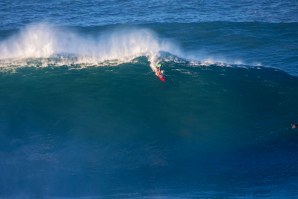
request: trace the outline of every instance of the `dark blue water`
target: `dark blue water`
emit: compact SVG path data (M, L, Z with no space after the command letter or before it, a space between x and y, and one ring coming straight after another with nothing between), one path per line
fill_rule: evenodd
M74 1L15 1L0 1L0 198L296 198L298 194L298 130L291 128L291 123L298 123L298 18L296 1L220 1ZM153 72L158 62L162 65L166 82L162 83Z

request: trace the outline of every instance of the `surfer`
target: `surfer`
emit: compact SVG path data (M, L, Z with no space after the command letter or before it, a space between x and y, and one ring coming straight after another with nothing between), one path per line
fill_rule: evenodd
M163 75L163 71L161 70L161 66L163 66L159 63L157 64L156 65L156 69L155 73L158 78L163 82L165 82L165 79Z
M291 128L294 129L298 128L298 124L297 123L293 123L292 125L291 123Z
M157 72L160 74L162 74L161 68L161 64L159 62L156 66L157 68Z

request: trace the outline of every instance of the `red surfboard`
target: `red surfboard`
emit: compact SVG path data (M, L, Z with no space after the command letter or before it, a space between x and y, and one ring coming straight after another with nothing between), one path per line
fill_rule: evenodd
M165 79L162 73L160 73L162 72L157 70L155 73L158 78L163 82L165 82Z

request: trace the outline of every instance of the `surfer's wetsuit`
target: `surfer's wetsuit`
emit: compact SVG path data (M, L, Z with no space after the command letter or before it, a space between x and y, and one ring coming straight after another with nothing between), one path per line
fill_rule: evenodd
M156 65L158 73L162 74L161 69L161 64L158 64Z

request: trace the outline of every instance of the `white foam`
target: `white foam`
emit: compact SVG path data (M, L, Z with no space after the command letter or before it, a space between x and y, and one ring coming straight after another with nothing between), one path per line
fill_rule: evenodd
M225 66L232 64L242 64L241 60L227 60L223 58L215 58L202 51L184 52L180 50L179 46L169 40L160 38L157 34L150 30L145 28L115 28L111 30L100 32L96 35L81 34L73 30L55 27L49 24L43 23L29 25L25 27L17 34L4 41L0 42L0 67L41 66L55 65L55 66L76 64L81 66L116 65L122 63L129 62L138 57L143 56L147 57L153 71L156 71L156 65L161 61L167 60L167 58L159 56L161 52L166 52L175 56L171 56L170 61L179 62L180 59L188 60L191 66L206 66L215 64Z
M55 62L61 65L68 64L84 64L95 65L109 61L114 61L118 63L130 61L139 56L147 56L151 62L155 64L160 51L166 51L170 52L174 45L171 42L158 38L156 34L150 30L142 28L124 28L103 32L95 36L86 36L70 30L54 27L48 24L41 23L30 25L21 30L18 34L0 43L0 58L2 65L18 65L23 63L24 60L27 64L29 59L39 59L42 65L46 65ZM50 58L58 58L59 61Z

